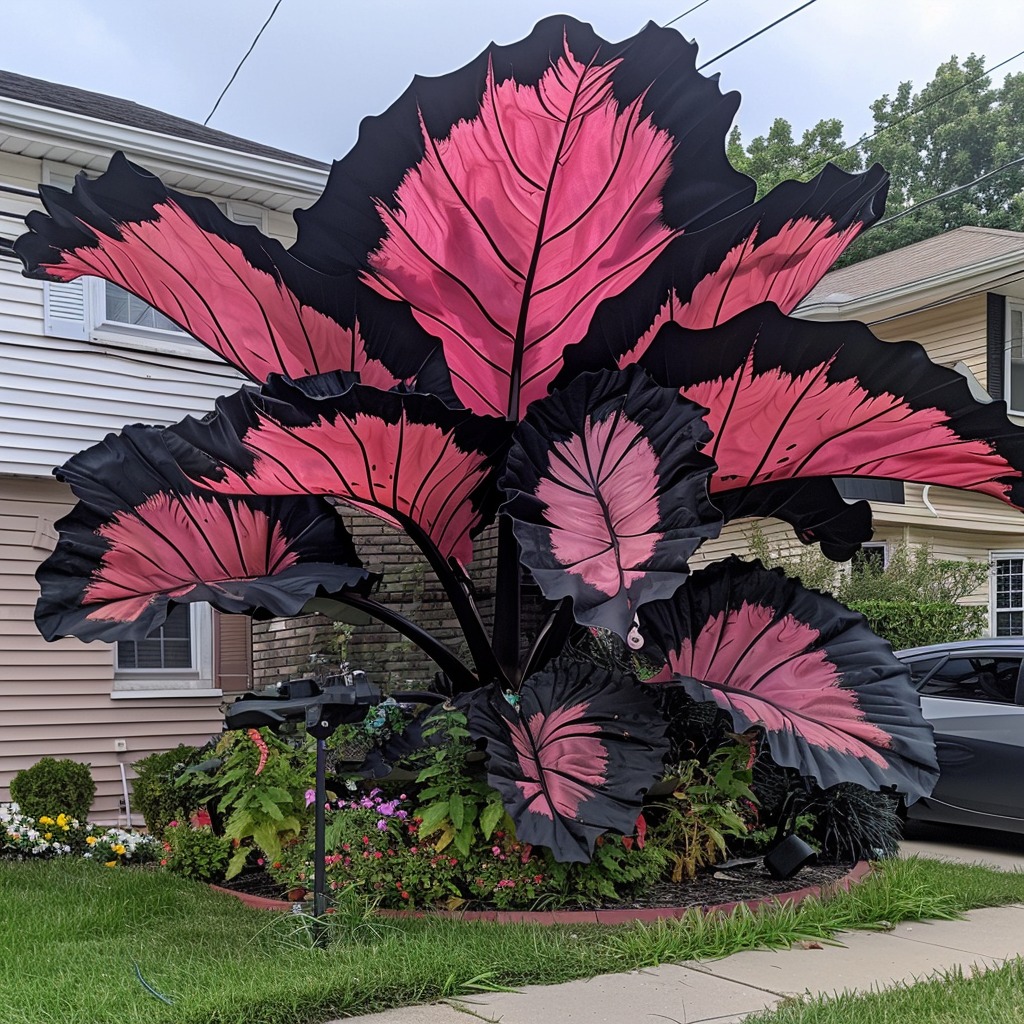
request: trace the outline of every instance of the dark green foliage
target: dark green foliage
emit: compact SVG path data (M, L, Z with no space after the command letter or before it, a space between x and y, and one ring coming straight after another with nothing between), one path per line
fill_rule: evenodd
M51 757L43 757L35 765L16 774L10 785L11 799L18 804L23 813L37 819L43 816L56 818L58 814L65 813L83 823L87 822L96 787L88 765L67 759L58 760Z
M186 820L202 805L197 783L191 781L195 776L182 776L185 769L199 762L199 749L193 746L183 744L169 751L151 754L131 765L137 776L133 783L133 808L143 815L147 828L152 834L162 838L168 822L181 818Z
M855 784L843 783L824 791L815 789L802 807L802 813L813 815L812 842L819 850L819 859L830 862L851 862L863 859L878 859L895 856L898 851L901 831L897 799L890 793L871 791Z
M765 136L755 138L745 147L738 129L732 131L727 152L735 167L758 180L758 196L786 178L809 179L829 160L850 171L879 162L892 174L886 216L914 209L913 213L864 233L839 260L840 267L967 225L1024 231L1024 163L1011 167L969 189L924 206L922 202L990 172L1024 154L1024 74L1007 75L1000 87L984 74L985 58L972 54L961 63L955 55L938 67L933 78L916 93L910 81L901 82L893 95L886 94L871 104L876 136L854 150L843 140L843 124L835 119L822 119L795 142L791 124L778 118Z
M958 640L971 639L981 635L984 628L986 613L984 608L964 606L952 603L932 601L867 600L850 602L849 607L865 616L872 631L888 640L896 650Z
M186 820L165 828L164 838L170 849L166 866L175 873L200 882L217 882L224 878L231 852L231 842L227 838L216 835L210 828L192 828Z
M761 828L773 834L784 814L787 819L785 833L792 824L792 815L796 815L796 833L817 848L819 861L825 863L846 863L858 860L893 856L897 851L901 833L897 798L891 793L872 791L854 784L843 783L824 790L802 779L794 769L777 766L763 750L757 757L752 788L759 803ZM787 796L792 796L792 803L786 807Z
M986 609L959 603L978 589L988 579L989 567L982 561L936 559L928 545L911 546L902 543L891 545L887 565L857 557L851 565L832 563L815 547L802 548L798 554L774 549L755 526L747 537L752 554L768 567L779 568L811 588L831 593L839 602L865 615L873 631L888 640L896 650L930 644L979 637L986 627Z

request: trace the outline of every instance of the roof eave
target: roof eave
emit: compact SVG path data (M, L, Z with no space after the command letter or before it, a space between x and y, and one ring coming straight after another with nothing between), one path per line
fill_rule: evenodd
M103 158L120 149L134 157L149 161L156 172L172 171L221 178L226 182L247 186L259 185L267 190L302 199L314 198L320 194L327 179L328 169L220 147L0 96L0 123L8 134L33 142L65 149L71 139L77 148Z
M1024 250L1000 254L987 260L951 270L895 288L885 289L840 301L823 300L799 305L793 315L813 321L838 318L869 321L906 314L927 305L951 301L987 290L996 283L1005 284L1005 272L1016 265L1024 277Z

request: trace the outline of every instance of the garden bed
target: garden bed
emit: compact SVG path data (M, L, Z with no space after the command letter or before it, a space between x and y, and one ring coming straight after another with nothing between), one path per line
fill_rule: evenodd
M574 908L538 911L511 910L501 911L475 903L469 903L452 915L465 919L543 923L590 922L616 924L630 921L678 917L690 909L730 910L739 904L755 907L768 902L796 902L829 889L846 889L871 872L866 861L855 865L816 865L805 868L794 878L786 880L773 879L761 863L699 872L695 879L683 883L659 882L649 887L643 895L620 901L608 901L591 909ZM261 872L249 872L212 888L236 896L253 906L265 909L291 910L295 903L269 875ZM384 914L407 914L411 912L384 910ZM412 911L419 915L444 911Z

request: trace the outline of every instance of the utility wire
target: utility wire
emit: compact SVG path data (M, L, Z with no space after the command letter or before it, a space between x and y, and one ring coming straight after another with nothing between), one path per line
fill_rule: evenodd
M981 175L969 182L955 187L915 204L907 209L877 222L873 227L877 228L893 222L913 213L925 206L937 201L954 196L1010 168L1024 163L1024 156L1007 162L989 172Z
M815 3L818 0L806 0L808 1L760 30L747 37L736 44L697 67L696 71L701 71L706 67L758 37L789 18Z
M246 60L252 52L263 33L270 23L281 4L282 0L277 0L268 17L256 35L252 43L236 67L229 80L220 94L208 115L203 122L204 126L208 125L212 117L237 76Z
M708 3L710 0L700 0L700 2L686 11L667 22L661 27L665 28L669 27L689 14Z
M887 131L915 117L923 111L973 84L1000 68L1024 55L1024 49L1016 54L989 68L958 86L921 105L914 110L843 149L832 154L821 161L807 172L808 176L812 176L828 162L855 150Z

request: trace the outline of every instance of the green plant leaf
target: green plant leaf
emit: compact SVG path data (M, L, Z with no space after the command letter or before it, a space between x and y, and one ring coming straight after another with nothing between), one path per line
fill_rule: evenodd
M481 831L485 839L490 839L493 832L504 813L504 808L502 804L498 802L489 802L481 812L479 821Z
M421 810L419 815L422 819L420 826L420 834L425 837L430 835L439 830L443 822L447 820L449 815L448 802L444 801L432 804Z
M462 830L465 819L465 806L463 798L460 793L456 792L450 795L448 803L448 814L456 831Z

